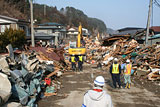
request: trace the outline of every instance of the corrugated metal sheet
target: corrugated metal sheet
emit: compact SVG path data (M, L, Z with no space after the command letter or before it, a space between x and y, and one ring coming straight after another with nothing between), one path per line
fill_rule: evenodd
M50 53L48 53L46 48L44 47L32 47L29 49L36 51L36 52L40 52L44 54L47 58L53 60L60 61L60 57L54 52Z

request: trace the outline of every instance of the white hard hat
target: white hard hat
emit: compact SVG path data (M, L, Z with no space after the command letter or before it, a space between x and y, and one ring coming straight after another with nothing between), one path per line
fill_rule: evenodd
M126 62L130 62L130 60L128 58Z
M104 78L102 77L104 76L100 76L96 77L96 79L94 80L94 84L98 85L99 86L104 86L105 82Z
M115 57L114 61L118 61L117 57L116 59Z

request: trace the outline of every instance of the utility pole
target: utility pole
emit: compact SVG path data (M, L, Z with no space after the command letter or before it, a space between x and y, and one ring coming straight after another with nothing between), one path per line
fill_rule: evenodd
M148 46L148 42L149 32L150 25L151 15L152 10L153 0L150 0L149 9L148 16L147 27L146 38L145 42L145 46Z
M30 0L30 6L31 18L31 35L32 47L35 47L34 34L34 30L33 26L34 28L33 23L33 0Z
M44 3L44 16L46 16L46 5Z

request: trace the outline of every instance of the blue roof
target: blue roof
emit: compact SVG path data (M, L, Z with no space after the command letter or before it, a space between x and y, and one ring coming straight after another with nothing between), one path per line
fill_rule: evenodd
M153 38L160 38L160 34L158 34L153 36L151 37Z
M153 39L160 38L160 34L156 34L158 35L153 35L152 37L148 37L148 39ZM145 40L145 37L141 38L144 40Z
M47 23L39 24L39 26L62 26L62 24L57 23L53 22L49 22Z

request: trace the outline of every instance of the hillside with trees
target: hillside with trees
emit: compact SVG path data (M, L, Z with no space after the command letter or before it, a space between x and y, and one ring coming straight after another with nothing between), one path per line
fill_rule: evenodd
M91 18L89 17L80 10L76 9L72 7L61 8L59 12L56 7L51 7L47 6L45 7L43 6L45 5L35 4L34 5L34 12L37 14L34 14L34 18L37 19L37 23L40 24L38 23L49 22L54 22L61 23L65 25L76 26L78 26L80 22L82 23L83 27L87 28L92 31L93 30L98 29L98 31L103 32L107 31L106 30L106 26L103 21L100 20L95 18ZM46 9L44 11L44 8ZM47 12L43 12L45 11L46 11Z
M87 16L87 15L83 13L83 11L76 9L72 7L61 8L60 10L57 10L57 8L52 6L47 6L39 4L34 4L34 19L38 20L37 21L36 24L38 24L46 22L55 22L60 23L65 25L76 26L76 28L79 24L81 22L83 26L84 27L90 30L90 31L94 31L96 29L100 32L106 32L106 26L103 21L100 20L95 18L91 18ZM21 19L30 20L30 9L29 0L1 0L0 3L0 14L12 17Z
M30 18L29 11L29 1L27 0L0 0L0 15L3 15L15 18L28 20L29 16Z

